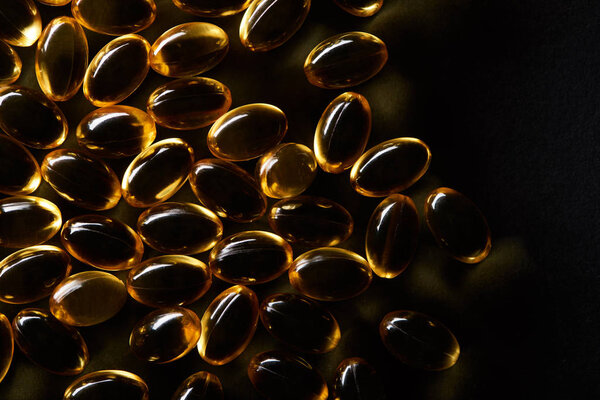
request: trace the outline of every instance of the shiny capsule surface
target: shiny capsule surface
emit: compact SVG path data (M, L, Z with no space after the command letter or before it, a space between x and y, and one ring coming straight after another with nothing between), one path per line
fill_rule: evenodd
M426 315L418 312L401 310L388 313L380 323L379 330L381 338L388 351L402 362L414 368L436 371L442 370L452 367L458 359L460 351L459 345L455 337L449 329L441 323Z
M40 3L50 6L63 6L68 4L72 1L70 0L36 0Z
M165 201L176 193L186 181L194 160L194 151L187 143L178 138L169 138L153 144L140 153L129 165L123 177L121 187L123 197L132 207L149 207Z
M0 41L0 85L8 85L16 81L20 76L22 68L22 62L18 54L11 46L4 42Z
M139 358L146 361L160 364L174 361L182 357L194 348L200 336L201 328L199 317L192 311L178 306L170 308L161 308L150 313L135 325L130 336L129 345L134 354Z
M173 2L177 7L186 12L203 17L223 17L236 14L246 9L253 0L173 0Z
M425 220L438 245L454 258L462 262L471 264L479 262L486 258L491 249L491 234L486 219L479 209L472 201L462 194L452 189L441 187L430 193L426 200L425 209Z
M43 198L31 196L18 196L7 198L0 200L0 246L14 248L22 248L43 243L51 238L59 231L62 224L62 219L60 210L55 204Z
M35 43L41 34L42 30L42 23L39 11L33 0L14 0L10 1L4 1L0 2L0 39L13 46L28 47Z
M253 51L268 51L280 46L290 39L300 28L304 22L309 12L311 5L311 0L257 0L252 2L246 11L240 24L240 29L239 33L241 42L245 47Z
M347 32L330 37L316 46L307 57L304 66L305 75L310 83L321 88L332 89L345 88L358 85L374 77L386 64L388 57L387 47L383 41L374 35L363 32Z
M12 329L11 324L7 317L4 314L0 313L0 383L1 383L8 371L12 362L14 351L14 341Z
M382 383L373 367L366 361L360 358L348 358L341 362L336 371L334 385L334 400L385 400L386 398Z
M76 375L82 372L90 360L87 346L83 338L77 330L60 322L49 313L41 309L28 308L21 311L14 317L12 324L15 342L23 353L35 364L44 368L53 373L61 375Z
M243 286L237 285L224 291L216 297L206 310L202 318L202 334L197 346L199 353L203 360L213 365L225 365L237 357L244 351L254 335L259 317L257 296L253 291Z
M341 173L352 166L364 152L371 132L371 108L366 98L358 93L347 92L338 96L327 106L320 119L315 132L314 141L315 156L319 165L325 172L334 173Z
M368 17L372 16L378 12L383 5L384 0L333 0L337 5L345 11L353 15L361 17Z
M24 195L29 194L37 189L41 181L41 173L37 161L29 151L25 147L15 140L5 135L0 135L0 193L11 195Z
M73 15L81 25L92 31L104 34L118 36L137 32L147 28L155 21L157 11L154 0L130 0L126 1L118 0L73 0L71 4L71 10Z
M62 400L95 400L100 399L123 400L149 400L149 391L145 382L138 376L129 372L120 370L104 370L93 372L85 375L74 381L66 390Z
M172 400L223 400L224 398L222 384L217 376L205 371L201 371L190 376L185 380L182 383L175 392L171 399Z

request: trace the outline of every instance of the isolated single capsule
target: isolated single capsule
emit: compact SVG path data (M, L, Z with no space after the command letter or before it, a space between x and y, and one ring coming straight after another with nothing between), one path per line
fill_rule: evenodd
M325 172L334 173L341 173L350 168L359 158L363 154L371 132L371 108L366 98L359 94L351 92L347 92L338 96L327 106L320 119L315 132L314 141L315 156L319 165Z
M344 241L352 234L354 224L352 216L343 206L329 199L313 196L300 196L295 198L281 200L273 205L268 215L268 223L274 231L288 241L314 247L319 246L332 246Z
M383 5L384 0L333 0L340 8L349 13L356 16L361 17L368 17L372 16L378 12Z
M74 381L66 390L62 400L83 400L102 399L125 400L149 400L149 392L146 383L138 376L129 372L120 370L103 370L90 373L83 376Z
M14 339L11 324L7 317L4 314L0 313L0 384L8 372L8 371L12 362L14 351Z
M255 293L246 287L237 285L225 290L215 298L208 307L202 317L202 333L197 345L200 356L208 363L214 365L225 365L237 357L244 351L254 335L259 317L258 306L258 299Z
M280 46L290 39L300 28L304 22L309 12L311 4L311 0L294 0L290 1L276 0L256 0L250 4L241 21L240 26L239 34L242 45L253 51L258 51L262 52L271 50Z
M439 246L455 259L465 263L472 264L480 262L487 257L491 249L491 233L485 217L474 203L464 195L452 189L442 187L431 192L426 199L425 208L425 219L431 232Z
M217 376L205 371L201 371L190 376L178 387L171 399L172 400L222 400L224 399L222 384Z
M37 189L41 181L41 173L37 161L29 151L25 147L15 140L5 135L0 135L0 159L2 162L0 165L0 193L11 195L24 195L29 194Z
M132 207L150 207L167 200L177 192L185 182L194 162L194 151L186 142L178 138L169 138L153 144L140 153L129 165L123 177L121 187L123 197Z
M129 0L125 2L121 0L73 0L71 4L72 15L76 18L81 25L92 31L104 34L118 36L137 32L147 28L154 22L157 12L154 0Z
M330 37L317 45L308 56L304 65L304 72L309 82L316 86L327 89L335 89L346 88L358 85L374 77L386 64L388 57L387 47L383 41L374 35L363 32L347 32Z
M74 328L64 324L42 309L29 308L21 311L14 317L12 324L15 342L29 360L53 373L61 375L76 375L82 372L89 361L89 352L85 341L78 331Z
M334 385L334 400L385 400L386 398L382 383L373 367L366 361L360 358L348 358L341 362L336 371Z
M184 356L193 349L199 339L201 330L200 319L193 311L179 307L161 308L148 314L134 326L129 339L129 345L134 354L139 358L146 361L160 364L174 361Z
M22 62L17 52L8 44L0 40L0 85L8 85L16 81L20 76L22 68Z
M43 198L31 196L16 196L0 200L0 247L22 248L40 244L50 239L59 231L62 224L62 219L60 210L55 204Z
M70 0L36 0L39 2L45 5L52 6L63 6L68 4L72 1Z
M173 0L173 2L177 7L186 12L203 17L223 17L236 14L246 9L253 0Z
M388 351L402 362L414 368L436 371L442 370L452 367L458 359L460 351L459 345L455 337L449 329L441 323L426 315L418 312L401 310L388 313L380 323L379 330L381 338Z
M42 30L42 23L39 11L33 0L14 0L10 1L2 1L0 5L0 39L13 46L28 47L35 43L41 34Z

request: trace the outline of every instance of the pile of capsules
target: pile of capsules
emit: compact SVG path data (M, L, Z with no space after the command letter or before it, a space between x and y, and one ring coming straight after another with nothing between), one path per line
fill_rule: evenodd
M209 22L190 22L170 28L152 44L135 33L151 26L157 14L154 0L72 0L72 17L56 17L43 30L38 8L32 0L2 0L0 8L0 127L7 135L0 135L0 192L10 196L0 200L0 246L19 249L0 262L0 301L24 305L49 296L49 309L23 308L11 322L0 313L0 381L11 365L14 343L32 362L58 375L80 375L90 359L86 343L75 327L92 326L108 320L120 311L128 297L155 309L133 327L128 346L137 357L151 363L169 363L195 349L207 364L223 365L238 357L252 340L259 318L270 334L295 352L319 354L331 351L342 338L338 322L322 303L354 298L369 288L373 274L390 280L403 272L415 254L419 229L418 211L412 199L400 193L424 176L432 159L428 146L419 139L402 137L386 141L365 151L371 128L371 108L364 96L349 91L338 96L325 109L315 131L313 149L298 143L281 143L289 126L284 111L270 104L249 104L231 110L231 92L222 82L197 76L219 64L228 53L229 39L224 30ZM253 52L265 52L282 45L301 27L310 10L311 0L173 0L174 6L201 17L221 17L245 11L239 30L242 45ZM303 69L310 84L336 90L354 86L373 78L387 62L388 51L382 40L365 32L347 32L325 39L308 55ZM450 188L439 188L430 193L425 202L425 220L435 240L453 259L474 264L486 258L492 245L486 218L467 197ZM445 325L417 311L399 310L388 313L380 323L380 338L390 353L411 367L439 371L453 366L459 357L459 343ZM287 351L269 351L253 356L247 374L258 392L267 399L327 399L329 394L327 382L307 361ZM329 199L300 195L311 185L318 169L336 175L350 169L350 185L362 196L386 198L374 209L366 230L365 257L334 246L349 238L353 230L353 217L343 206ZM124 370L96 371L76 379L65 391L64 400L105 399L149 399L148 387L141 378ZM335 399L384 399L384 391L372 366L358 357L341 362L333 386ZM117 219L98 214L84 214L63 222L59 208L47 199L31 196L43 178L58 195L80 208L97 212L115 207L122 197L132 207L144 208L135 230ZM58 149L46 154L41 167L26 147L55 150L65 141L69 125L56 103L72 98L82 86L85 97L98 108L80 120L75 133L80 150ZM221 381L204 370L185 379L172 399L223 399ZM156 142L156 124L181 131L211 126L206 143L215 158L195 160L192 147L177 137ZM145 79L150 68L164 76L177 78L157 88L148 98L146 111L118 104L132 94ZM37 42L35 70L41 92L11 84L20 76L21 62L12 46L30 46ZM260 300L248 286L272 281L286 272L296 293L278 293ZM212 276L234 285L217 296L200 317L185 307L201 298L211 286ZM341 8L357 16L370 17L382 7L383 0L334 0ZM244 224L265 217L273 231L245 231L223 238L222 218ZM115 37L88 62L88 45L84 28ZM188 181L200 204L166 201ZM103 159L133 157L121 180ZM96 269L71 275L70 256ZM233 163L257 158L255 176ZM290 242L313 248L294 259ZM165 255L143 260L144 244ZM42 244L58 233L64 249ZM37 0L46 5L66 6L71 0ZM190 255L210 251L208 265ZM128 270L126 284L110 272ZM280 200L268 209L266 196Z

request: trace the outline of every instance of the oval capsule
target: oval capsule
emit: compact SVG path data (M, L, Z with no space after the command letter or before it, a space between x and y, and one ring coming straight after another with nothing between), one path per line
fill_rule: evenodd
M222 400L224 399L222 384L217 376L205 371L201 371L190 376L178 387L171 399L172 400Z
M243 17L240 24L239 34L241 42L244 46L252 51L258 51L262 52L271 50L282 45L290 39L300 28L303 24L310 10L311 4L311 0L294 0L290 1L274 0L256 0L250 4Z
M464 195L452 189L442 187L431 192L426 199L425 208L425 220L438 245L454 258L459 261L470 264L479 263L487 257L491 249L491 233L485 217L474 203Z
M371 34L363 32L347 32L330 37L317 45L308 56L304 65L304 71L309 83L318 87L329 89L339 89L358 85L374 77L384 66L388 59L388 52L385 43L377 37Z
M383 0L333 0L340 8L349 13L355 16L362 17L368 17L372 16L378 12L383 5Z
M41 181L41 173L37 161L29 151L25 147L15 140L5 135L0 135L0 193L11 195L24 195L29 194L37 189Z
M238 285L225 290L215 298L208 307L202 317L202 333L197 345L200 356L208 363L214 365L224 365L236 358L244 351L254 335L259 317L257 296L253 291L243 286Z
M40 244L50 239L59 231L62 224L62 219L60 210L54 203L42 198L31 196L16 196L0 200L0 246L14 248L22 248Z
M71 10L72 14L80 24L92 31L104 34L118 36L137 32L147 28L154 22L157 11L154 0L128 0L126 3L121 0L73 0L71 4Z
M0 313L0 384L8 372L13 358L14 352L14 339L11 324L7 317L4 314Z
M173 2L177 7L186 12L203 17L213 18L214 17L223 17L236 14L246 9L253 0L177 0L173 0Z
M358 93L347 92L338 96L327 106L320 119L315 132L314 141L315 156L319 165L325 172L334 173L341 173L350 168L359 158L365 150L371 131L371 108L366 98Z
M90 373L83 376L74 381L66 390L62 400L82 400L103 399L126 400L149 400L149 391L145 382L138 376L129 372L120 370L103 370Z
M366 361L360 358L348 358L341 362L336 371L334 385L334 400L385 400L386 397L383 385L374 368Z
M140 153L129 165L123 177L121 187L123 197L132 207L150 207L168 199L176 193L183 185L188 177L194 161L194 151L186 142L178 138L169 138L153 144Z
M8 44L0 40L0 85L8 85L16 81L20 76L22 68L22 62L17 52Z
M35 43L41 35L42 29L42 23L39 11L33 0L14 0L9 2L5 1L0 3L0 39L13 46L28 47Z

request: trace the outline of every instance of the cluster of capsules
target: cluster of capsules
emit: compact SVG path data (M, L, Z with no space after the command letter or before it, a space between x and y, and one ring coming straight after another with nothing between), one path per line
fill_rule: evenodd
M20 311L11 322L0 313L0 381L6 374L13 358L13 341L32 362L56 374L79 375L89 362L88 347L76 327L97 325L119 313L129 295L138 302L155 309L134 326L128 343L133 354L151 363L169 363L196 349L207 364L223 365L238 357L252 340L259 318L268 332L295 352L319 354L334 350L342 335L337 321L322 303L354 298L369 288L373 275L392 280L407 268L417 249L419 218L414 201L400 193L418 181L428 170L432 153L422 140L406 137L391 139L366 150L371 128L371 110L366 97L349 91L338 96L327 106L316 128L313 149L298 143L280 143L289 128L285 112L270 104L249 104L231 110L231 93L225 84L198 75L216 66L228 53L229 37L219 26L204 22L184 23L166 31L152 44L135 33L148 27L156 17L155 0L72 0L72 17L57 17L42 30L40 14L32 0L13 0L0 3L0 127L8 136L0 135L0 192L12 196L0 200L0 246L20 249L0 262L0 301L23 305L49 296L49 310L29 308ZM245 11L240 28L240 41L251 51L267 51L282 45L300 28L310 10L311 0L172 0L179 9L204 17L220 17ZM337 89L352 87L375 76L388 60L387 48L381 39L364 32L347 32L326 39L309 54L303 68L310 84ZM449 329L433 318L415 311L399 310L388 313L380 323L380 337L389 352L410 367L441 371L456 364L460 345ZM454 258L467 264L484 260L491 248L490 232L483 214L467 197L450 188L437 188L425 200L425 220L435 240ZM327 399L328 383L306 360L285 351L268 351L252 357L247 373L256 390L268 399ZM341 205L326 198L300 195L312 184L318 168L335 175L350 170L350 184L362 196L386 198L374 209L366 230L365 257L334 246L349 238L354 228L353 216ZM125 371L104 369L78 378L65 392L64 399L148 399L148 387L140 377ZM373 368L364 360L352 357L341 362L334 383L334 399L384 399L384 391ZM85 210L100 211L114 208L122 197L132 207L144 208L135 230L117 219L98 214L79 215L63 223L59 207L44 198L31 196L43 179L65 200ZM26 146L38 149L56 149L66 140L68 124L56 102L71 99L82 86L85 97L98 108L79 121L76 134L80 150L58 149L47 153L40 167ZM202 371L187 378L172 399L223 399L221 383L215 375ZM156 124L181 131L211 126L206 141L215 158L195 160L192 147L177 137L156 142ZM18 78L22 63L10 45L29 46L37 42L35 71L42 93L10 84ZM149 97L146 111L118 104L132 94L144 80L150 68L165 76L179 78L157 88ZM296 293L277 293L260 300L248 286L272 281L286 272ZM201 318L185 306L197 301L208 291L214 276L233 285L213 299ZM266 216L273 232L251 230L224 237L222 218L245 224ZM379 10L383 0L334 0L341 8L357 16L371 16ZM88 42L82 27L115 37L88 63ZM199 203L165 202L188 181ZM121 180L103 159L133 157ZM95 269L71 275L71 256ZM233 163L258 158L254 176ZM313 248L294 259L290 242ZM165 255L143 260L144 244ZM64 249L42 244L58 233ZM208 265L190 255L210 251ZM38 0L47 5L67 5L71 0ZM125 283L110 272L129 270ZM267 196L280 200L268 208Z

